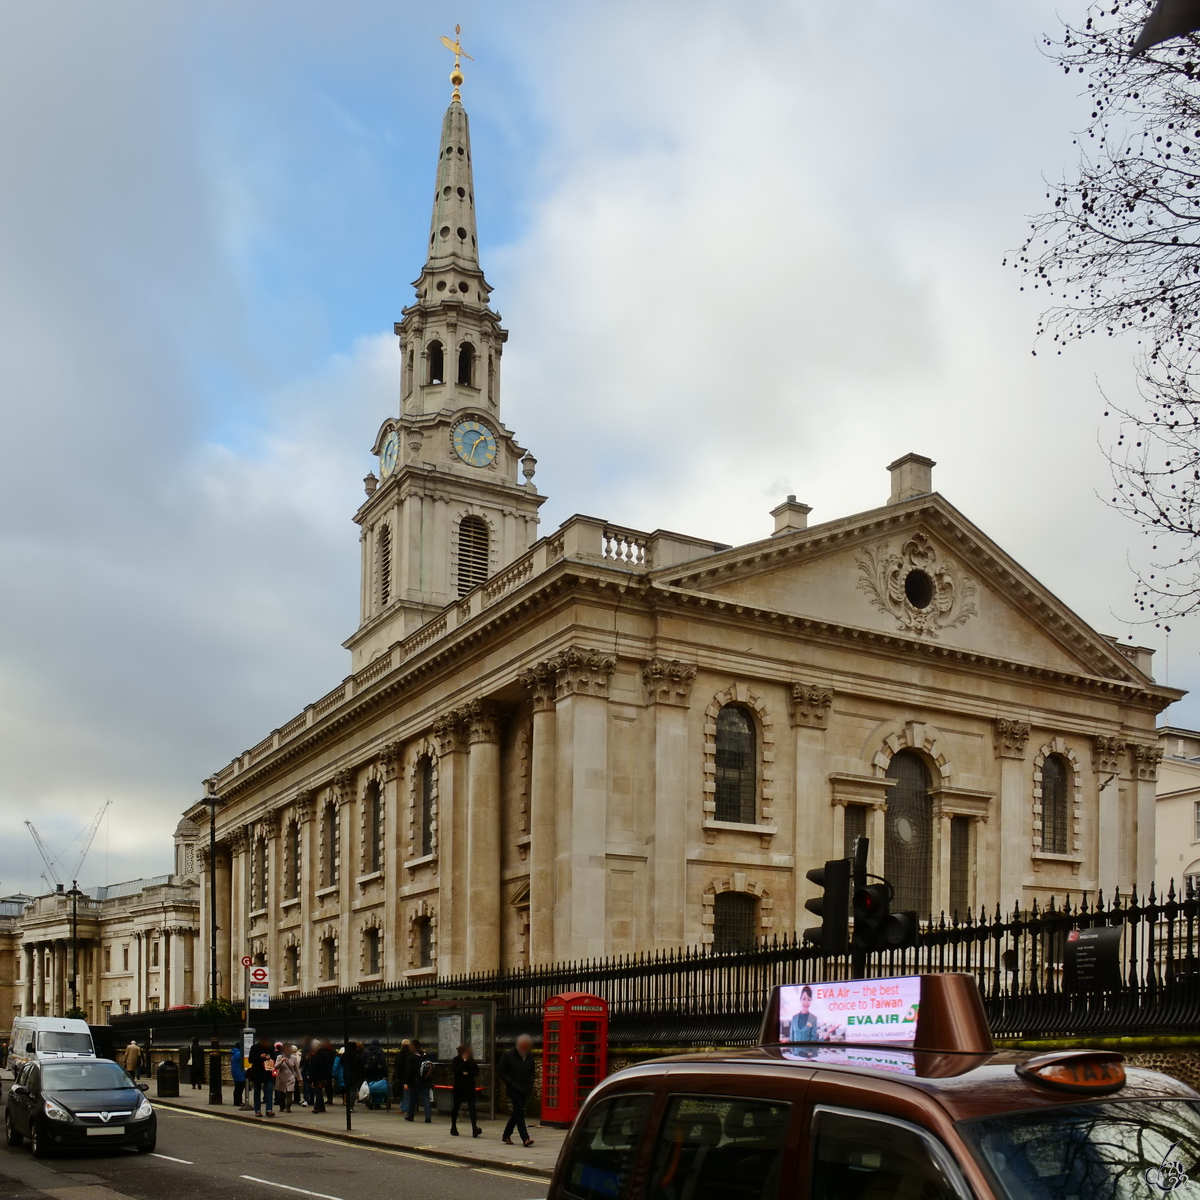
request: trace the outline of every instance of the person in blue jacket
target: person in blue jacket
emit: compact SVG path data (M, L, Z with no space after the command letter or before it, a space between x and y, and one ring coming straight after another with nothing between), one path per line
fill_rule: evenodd
M345 1079L343 1061L344 1051L344 1047L338 1049L334 1058L332 1073L334 1088L334 1094L342 1093L344 1101Z
M246 1075L242 1045L236 1044L232 1047L230 1064L233 1087L233 1103L236 1108L245 1109L244 1097L246 1080Z

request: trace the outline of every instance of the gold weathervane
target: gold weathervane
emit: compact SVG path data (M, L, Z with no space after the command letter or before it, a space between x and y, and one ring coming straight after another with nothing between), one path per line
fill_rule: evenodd
M458 39L461 32L461 25L455 25L455 39L444 36L440 38L443 45L455 55L454 67L449 78L454 88L452 96L452 101L461 101L461 96L459 90L464 80L460 63L460 57L464 57L474 62L472 57L463 50Z

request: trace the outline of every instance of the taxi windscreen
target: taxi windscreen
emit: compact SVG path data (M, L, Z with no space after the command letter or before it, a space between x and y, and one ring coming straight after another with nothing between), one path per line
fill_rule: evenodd
M1185 1100L1128 1101L1101 1102L964 1121L958 1127L967 1143L988 1168L1009 1200L1147 1200L1200 1200L1200 1102Z

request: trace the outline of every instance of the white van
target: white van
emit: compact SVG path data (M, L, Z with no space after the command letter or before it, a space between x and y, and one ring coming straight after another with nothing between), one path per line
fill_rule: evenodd
M40 1016L36 1017L17 1017L13 1019L10 1046L9 1067L13 1069L31 1060L42 1061L60 1057L83 1056L96 1056L91 1033L86 1021L79 1019Z

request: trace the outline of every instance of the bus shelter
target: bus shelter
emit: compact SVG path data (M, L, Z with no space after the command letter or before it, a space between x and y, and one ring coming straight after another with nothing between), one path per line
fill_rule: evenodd
M365 1012L375 1012L385 1018L387 1042L397 1048L404 1039L418 1038L424 1050L436 1060L433 1080L435 1097L440 1111L449 1111L452 1078L451 1063L460 1044L470 1044L479 1067L480 1109L495 1118L497 1094L495 1018L498 995L439 989L396 989L369 993L358 998L355 1006Z

